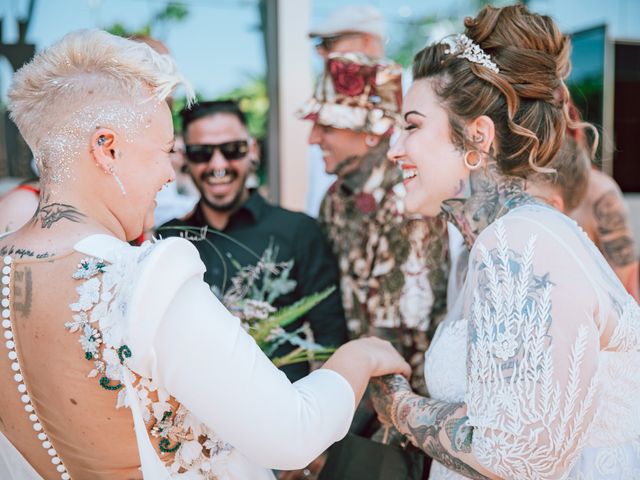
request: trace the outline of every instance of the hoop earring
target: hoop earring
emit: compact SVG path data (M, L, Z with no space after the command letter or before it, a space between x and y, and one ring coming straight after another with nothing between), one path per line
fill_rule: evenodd
M376 146L378 143L377 138L368 135L368 136L365 137L365 143L368 147L372 148Z
M463 160L464 164L468 169L473 171L477 169L481 166L482 162L482 158L481 154L482 153L477 150L468 150L464 153ZM472 154L470 153L475 153L479 156L478 157L477 161L473 164L469 162L469 154Z
M122 182L119 178L117 174L115 172L112 166L109 169L109 173L112 175L119 187L121 191L122 195L126 195L126 191Z

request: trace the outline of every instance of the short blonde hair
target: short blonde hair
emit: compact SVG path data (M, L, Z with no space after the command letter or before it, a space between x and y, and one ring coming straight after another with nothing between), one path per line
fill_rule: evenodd
M47 135L64 131L66 125L73 124L75 131L91 105L107 105L113 101L142 103L149 99L165 100L178 85L183 85L186 91L188 104L192 102L194 97L192 88L178 70L176 63L169 55L161 55L145 44L112 35L106 32L97 29L72 31L56 43L38 54L15 74L9 93L9 110L12 118L37 159L40 145ZM109 121L117 123L117 116L109 115ZM113 124L108 126L116 129L120 126Z

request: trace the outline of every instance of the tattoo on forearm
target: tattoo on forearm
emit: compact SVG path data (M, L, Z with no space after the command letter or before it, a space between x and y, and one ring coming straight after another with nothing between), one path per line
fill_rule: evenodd
M462 403L447 403L417 396L406 399L400 406L397 416L400 425L396 425L400 431L409 437L412 442L430 456L449 469L476 480L484 480L488 478L474 469L463 460L450 453L442 443L440 436L443 431L451 445L453 451L462 454L470 454L473 435L473 428L467 424L468 418L464 415L454 415L463 405Z
M400 375L381 377L372 381L372 398L376 410L381 418L386 420L393 419L397 420L396 428L405 435L419 448L449 469L473 479L483 480L487 478L459 458L450 453L441 441L441 433L444 433L451 444L453 452L457 452L461 454L470 454L473 435L473 428L469 425L467 415L455 414L463 405L462 403L446 403L412 394L409 383ZM394 405L394 400L399 395L406 395L405 399L400 401L398 405ZM396 412L392 411L396 407Z
M40 219L41 227L48 229L55 223L65 219L77 223L81 223L86 216L71 205L62 203L51 203L39 207L37 213Z
M14 282L13 287L13 294L14 298L13 303L13 309L21 313L25 317L29 317L32 308L33 290L32 271L28 266L23 269L16 269L13 275Z
M600 244L604 255L611 264L616 267L624 267L632 263L636 260L635 255L635 247L628 224L626 212L617 192L612 189L604 194L594 203L593 212L597 227L597 233L600 238Z

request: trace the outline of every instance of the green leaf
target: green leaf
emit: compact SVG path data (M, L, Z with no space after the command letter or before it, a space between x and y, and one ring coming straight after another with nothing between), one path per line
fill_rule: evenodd
M335 286L331 286L323 291L303 298L292 305L281 309L266 320L254 331L250 332L252 336L261 348L268 343L265 339L269 336L272 330L277 327L284 328L306 314L313 308L325 299L335 291Z

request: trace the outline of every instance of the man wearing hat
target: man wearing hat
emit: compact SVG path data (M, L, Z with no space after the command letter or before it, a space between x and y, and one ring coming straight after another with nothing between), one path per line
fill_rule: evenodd
M326 61L329 54L337 52L359 52L375 58L380 58L384 56L384 41L385 31L382 13L377 8L367 5L349 5L335 10L309 32L309 37L314 40L317 52ZM306 212L314 217L318 215L321 199L328 188L335 180L335 176L324 173L320 151L313 146L309 151L309 187L306 200Z
M320 55L326 59L329 54L336 52L358 52L374 57L380 58L384 56L384 48L383 44L385 33L384 22L381 12L374 7L367 5L350 5L335 10L328 17L309 32L309 37L317 41L316 47Z
M321 147L326 173L336 174L337 178L324 197L320 210L319 221L339 261L343 304L351 337L373 334L390 340L413 366L414 389L425 392L423 373L424 353L434 330L446 310L446 290L448 266L446 223L440 219L404 218L402 197L404 192L400 170L386 159L390 136L398 123L401 100L401 67L393 62L356 53L333 53L327 59L325 69L318 82L314 95L299 112L299 117L315 122L309 137L309 143Z

